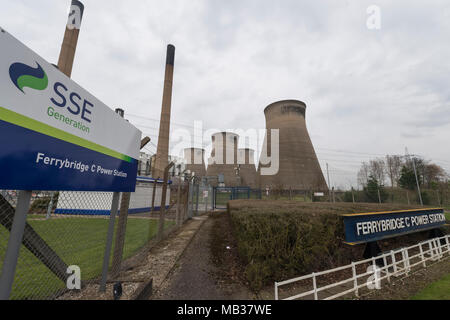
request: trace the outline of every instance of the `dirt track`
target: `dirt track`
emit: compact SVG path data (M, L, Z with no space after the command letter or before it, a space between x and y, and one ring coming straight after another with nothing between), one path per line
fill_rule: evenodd
M222 270L213 260L218 258L213 254L211 249L216 250L222 250L222 257L228 260L225 266L230 269L234 268L231 260L226 258L233 249L227 249L227 239L223 237L215 238L214 232L222 232L224 236L229 233L229 226L224 223L224 217L215 216L208 219L197 233L177 263L175 267L158 290L152 297L152 299L185 300L202 300L206 299L217 300L252 299L252 294L241 283L234 278L232 270ZM219 228L223 230L216 230Z

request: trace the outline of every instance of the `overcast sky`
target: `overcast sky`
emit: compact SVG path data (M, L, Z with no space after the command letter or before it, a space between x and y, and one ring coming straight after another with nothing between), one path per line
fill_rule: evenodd
M298 0L232 0L128 1L84 0L85 9L71 78L112 108L123 107L127 117L157 144L158 122L160 116L166 45L172 42L176 47L172 110L172 129L191 129L195 120L202 120L204 129L263 129L265 125L263 110L270 103L283 99L299 99L307 104L306 119L309 132L323 169L329 162L331 183L335 186L356 186L356 175L361 161L387 154L404 154L407 146L410 153L421 155L438 163L450 172L450 6L449 0L432 1ZM50 62L57 63L64 32L70 0L1 0L0 25L26 45ZM370 5L378 5L381 11L381 29L369 29L365 23L370 16L366 11Z

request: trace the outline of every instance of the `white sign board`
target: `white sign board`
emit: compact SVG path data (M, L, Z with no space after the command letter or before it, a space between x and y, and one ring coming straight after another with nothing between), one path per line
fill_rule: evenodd
M315 191L314 196L319 197L320 197L324 196L324 193L322 192L316 192Z
M45 190L127 191L134 191L137 171L141 132L96 98L4 30L0 30L0 166L1 173L0 189Z

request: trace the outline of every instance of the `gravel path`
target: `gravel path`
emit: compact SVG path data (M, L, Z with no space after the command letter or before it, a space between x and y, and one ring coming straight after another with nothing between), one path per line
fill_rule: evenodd
M187 248L166 280L152 297L152 299L183 300L203 300L207 299L216 300L220 299L224 300L247 299L252 298L245 287L234 281L227 283L223 281L219 275L220 271L218 267L212 262L211 250L212 230L217 220L211 217L204 223ZM224 247L223 250L229 250Z

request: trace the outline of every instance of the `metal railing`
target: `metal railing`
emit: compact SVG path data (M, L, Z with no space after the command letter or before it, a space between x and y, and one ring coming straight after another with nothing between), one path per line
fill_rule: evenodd
M352 293L359 297L359 290L368 286L368 277L372 277L381 284L382 280L386 279L391 283L391 277L397 277L403 275L408 275L413 267L422 265L423 267L427 266L427 261L434 261L441 260L447 253L450 257L450 235L445 236L424 241L412 246L389 251L378 256L356 262L340 267L320 272L314 273L280 282L275 282L275 300L279 300L280 287L311 279L312 281L312 290L307 291L287 297L281 300L292 300L312 296L315 300L319 300L319 293L332 289L336 290L332 294L322 298L324 300L332 300L343 296ZM317 277L344 271L345 270L351 271L352 276L343 280L322 286L318 286L317 281ZM358 266L364 266L367 265L371 266L371 271L365 271L358 274ZM365 283L358 283L358 280L367 277Z

